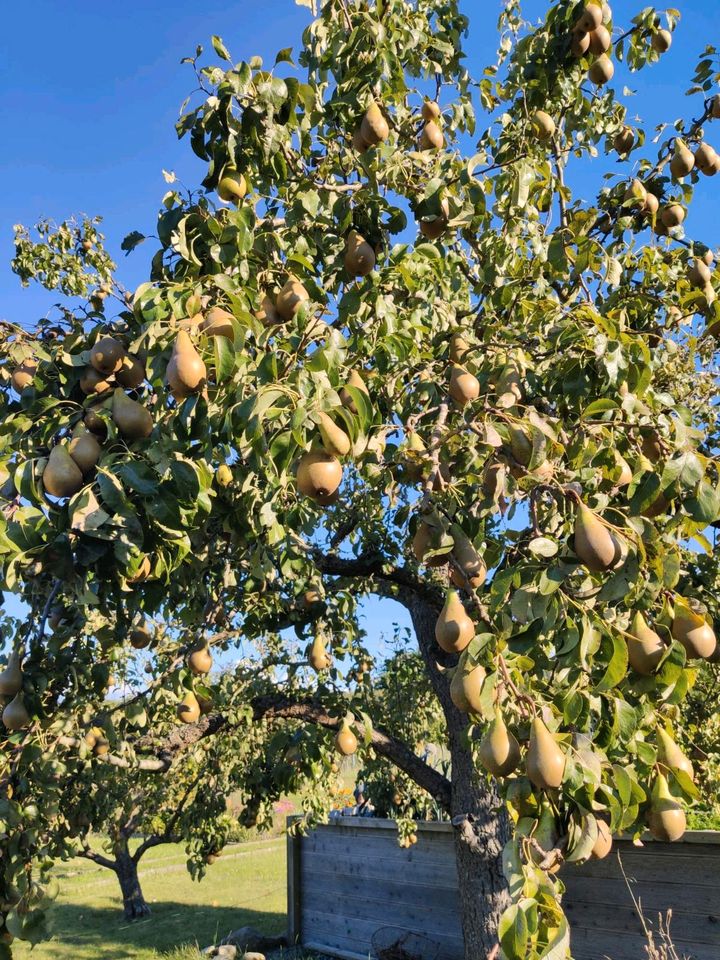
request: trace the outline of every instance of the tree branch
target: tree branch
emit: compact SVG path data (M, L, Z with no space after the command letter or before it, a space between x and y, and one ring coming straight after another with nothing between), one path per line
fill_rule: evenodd
M82 850L76 854L78 857L82 857L102 866L114 871L117 872L117 866L116 862L95 852L88 846L84 845Z

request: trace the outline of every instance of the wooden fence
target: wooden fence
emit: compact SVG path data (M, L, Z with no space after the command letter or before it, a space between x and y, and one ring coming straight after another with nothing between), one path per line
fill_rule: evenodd
M437 960L463 960L452 827L448 824L426 823L418 824L418 843L408 849L399 848L393 821L352 818L342 818L303 837L288 837L288 941L347 960L369 960L372 936L380 927L393 927L423 935L439 947ZM628 840L615 841L625 871L647 917L656 924L658 915L672 909L671 930L679 955L690 960L720 960L720 832L689 832L680 843L668 844L650 841L637 848ZM641 960L645 956L641 926L614 852L607 859L565 869L562 876L567 886L564 904L571 923L573 960Z

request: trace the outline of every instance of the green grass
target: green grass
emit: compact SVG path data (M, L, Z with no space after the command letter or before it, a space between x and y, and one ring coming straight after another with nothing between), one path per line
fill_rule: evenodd
M230 931L249 924L269 935L284 932L286 907L285 838L281 837L261 842L228 846L200 883L192 881L185 867L185 855L181 845L167 845L150 850L140 863L140 879L145 897L152 909L152 916L130 924L123 920L119 887L113 872L84 860L72 860L57 867L60 895L52 911L53 939L40 944L31 951L27 945L17 942L12 946L15 960L153 960L167 951L174 960L195 960L197 953L183 946L198 944L201 948L220 940Z

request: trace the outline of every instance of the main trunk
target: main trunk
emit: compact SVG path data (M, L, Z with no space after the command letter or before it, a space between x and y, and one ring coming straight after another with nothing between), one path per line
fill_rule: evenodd
M477 775L465 738L467 718L456 709L450 698L448 681L437 668L437 660L444 655L435 644L434 629L438 611L435 605L415 597L408 602L420 649L428 669L434 689L441 703L447 720L452 769L451 815L456 826L455 843L461 914L466 960L490 960L496 956L498 920L509 901L501 863L502 850L510 835L509 820L495 787Z
M124 915L126 920L132 920L147 916L151 911L144 898L138 876L137 864L129 853L127 842L116 845L115 852L116 871L123 896Z

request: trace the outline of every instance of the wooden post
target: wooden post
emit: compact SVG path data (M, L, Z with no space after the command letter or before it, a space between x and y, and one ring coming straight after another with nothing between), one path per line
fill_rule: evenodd
M287 943L290 948L301 943L301 855L301 836L291 832L292 825L302 818L295 815L288 817L286 823L287 835Z

